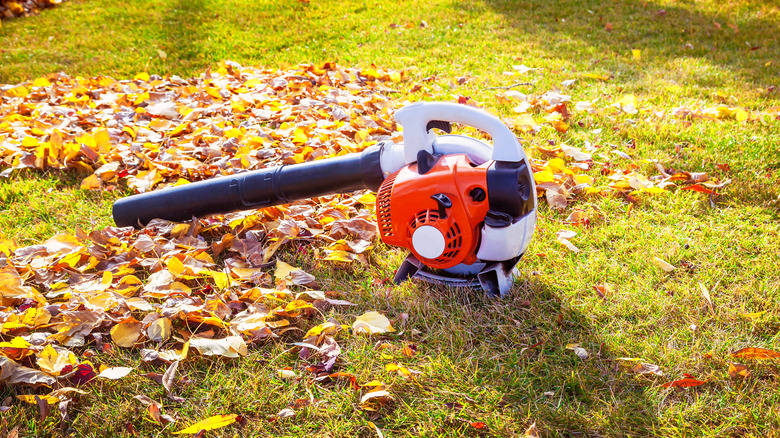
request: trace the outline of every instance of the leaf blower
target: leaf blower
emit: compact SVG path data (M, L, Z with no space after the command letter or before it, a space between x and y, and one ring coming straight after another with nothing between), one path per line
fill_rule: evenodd
M432 283L463 287L480 287L491 295L503 295L510 289L516 264L527 248L535 230L537 202L535 184L530 165L522 148L512 131L497 118L479 109L454 103L421 102L405 106L395 113L395 119L403 128L403 143L395 144L391 141L372 146L361 152L299 164L281 166L242 173L131 196L116 201L113 206L113 218L118 226L142 226L155 218L177 221L240 210L258 209L302 199L363 189L375 190L377 223L381 239L387 244L407 248L410 253L396 272L394 280L397 284L414 277ZM451 123L469 125L491 135L493 147L472 137L451 134ZM435 135L434 127L444 131L448 135Z

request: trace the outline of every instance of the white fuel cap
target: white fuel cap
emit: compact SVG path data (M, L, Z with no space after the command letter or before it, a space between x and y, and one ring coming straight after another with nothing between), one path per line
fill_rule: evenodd
M412 244L413 248L421 257L429 259L434 259L438 257L443 253L446 246L445 238L441 232L435 227L428 225L424 225L416 229L412 236Z

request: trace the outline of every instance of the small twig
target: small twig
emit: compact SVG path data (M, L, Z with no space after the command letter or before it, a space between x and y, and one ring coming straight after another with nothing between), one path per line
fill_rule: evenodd
M525 86L523 85L530 86L534 87L534 84L530 82L520 82L522 83L517 83L509 86L495 87L490 87L485 89L485 90L506 89L510 89L519 86Z

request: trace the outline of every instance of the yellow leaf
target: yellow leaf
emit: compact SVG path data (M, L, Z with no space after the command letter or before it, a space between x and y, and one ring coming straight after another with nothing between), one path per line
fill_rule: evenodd
M230 285L230 279L228 275L223 272L216 271L210 270L209 272L215 283L218 289L222 290L228 288Z
M389 372L397 371L400 374L406 376L410 376L411 372L406 368L400 365L394 363L390 363L385 366L386 371Z
M133 346L140 337L142 328L142 323L131 317L115 325L110 331L110 334L113 340L118 346L128 348Z
M306 301L302 300L294 300L286 305L284 312L289 313L303 309L314 307L312 304Z
M389 332L393 332L394 330L389 320L383 315L374 311L370 311L358 317L352 326L355 333L379 334Z
M168 271L173 275L174 279L184 273L186 269L182 262L176 257L172 257L167 261L167 265Z
M354 137L356 144L360 144L366 141L369 136L369 131L364 129L365 130L359 130L359 131L355 133L355 137Z
M334 250L329 252L329 254L323 260L329 261L346 262L351 262L352 260L349 253L343 250Z
M156 342L163 342L167 340L171 335L172 329L171 321L168 317L157 318L148 328L147 331L147 336L151 341Z
M39 367L44 371L50 374L57 376L65 366L75 364L77 360L76 356L72 353L68 352L68 354L60 354L55 350L51 344L48 344L41 352L36 362Z
M11 96L14 97L25 97L29 94L29 90L26 87L22 86L18 86L7 91L6 93Z
M36 87L44 87L51 86L52 84L47 78L43 77L41 78L36 78L33 82L33 86Z
M185 122L177 126L167 134L171 137L175 137L182 134L183 133L189 128L189 122Z
M94 134L95 143L98 150L103 153L108 153L112 150L112 146L110 136L106 129L101 129Z
M591 73L584 73L579 76L586 78L595 79L604 81L608 81L609 79L608 77Z
M310 329L303 338L305 339L314 336L318 336L322 334L330 335L334 334L339 330L339 326L331 322L326 322Z
M22 395L18 395L16 396L18 400L31 404L36 405L37 403L35 394L26 394ZM61 401L59 398L49 395L37 395L38 398L45 401L49 404L55 404Z
M629 94L624 96L617 102L623 110L630 113L629 107L630 108L636 109L637 104L636 102L636 98L633 94Z
M31 346L30 343L20 336L17 336L6 342L0 342L0 348L26 348Z
M564 133L568 131L569 127L566 123L560 120L553 120L549 122L551 126L561 133Z
M83 179L80 185L80 190L96 190L101 188L102 182L96 174L93 174Z
M747 121L748 117L748 113L744 110L740 108L739 108L735 110L734 115L736 120L741 123Z
M361 204L368 205L374 205L376 202L376 197L373 193L367 192L366 192L357 199L357 202Z
M653 263L657 265L659 267L666 272L670 272L676 269L674 266L663 260L657 257L653 257Z
M547 167L553 171L553 172L566 174L573 175L573 171L566 166L565 161L561 158L553 158L547 162Z
M12 252L16 250L17 246L13 241L5 239L0 238L0 253L2 253L6 255L6 256L10 256Z
M150 78L149 74L145 72L142 72L135 75L134 80L138 80L142 81L147 82L151 79Z
M224 136L228 138L236 138L240 140L244 135L244 134L240 129L236 128L231 128L224 132Z
M632 51L633 59L636 60L640 60L641 58L641 51L637 49L633 49Z
M593 183L593 179L591 176L583 174L578 174L573 177L573 178L576 185L583 184L591 184Z
M218 415L210 417L175 433L173 434L195 434L202 430L211 430L224 427L237 421L238 415L234 414L229 414L225 415Z
M301 127L297 127L294 132L292 141L296 144L302 144L306 142L308 138L305 129Z
M27 136L22 139L22 146L25 147L35 147L39 145L39 140L36 138L31 136Z
M554 182L555 178L553 173L551 171L547 170L543 170L538 172L534 172L534 178L536 183L539 184L547 182Z
M642 189L643 192L655 195L660 194L665 192L665 190L659 187L658 187L652 186L654 187L649 187Z

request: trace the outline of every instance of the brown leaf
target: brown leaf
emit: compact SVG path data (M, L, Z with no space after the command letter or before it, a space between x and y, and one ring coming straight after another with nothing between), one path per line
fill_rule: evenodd
M480 430L487 430L487 428L488 428L486 423L479 421L475 421L473 422L469 422L469 425L474 428Z
M780 358L780 353L776 351L762 348L754 347L748 347L733 352L730 354L734 357L745 359L775 359Z
M525 438L539 438L539 432L535 421L532 425L527 428L524 434Z
M176 373L179 365L179 361L176 361L171 364L163 375L161 383L164 388L165 388L167 392L170 392L172 388L176 378Z
M0 356L0 380L12 385L15 384L23 384L35 387L42 386L53 386L56 382L55 378L40 371L22 366L10 359L4 356Z
M47 400L42 399L36 395L35 398L39 411L39 422L43 422L50 412L50 406Z
M632 371L638 374L652 374L657 375L662 377L663 373L658 365L646 363L637 363L632 369Z
M712 194L715 193L714 191L705 187L700 184L693 184L693 185L682 187L682 190L691 190L699 192L708 194Z
M60 431L63 435L67 431L70 419L68 412L68 408L71 401L70 399L61 401L58 405L58 410L60 414Z
M751 374L750 370L745 365L734 363L729 363L728 371L730 378L734 379L739 378L748 378Z
M598 296L603 299L606 299L606 297L612 295L613 292L612 289L608 283L604 283L602 284L594 285L594 288Z
M708 382L706 381L702 381L691 377L688 377L681 379L661 385L664 387L693 387L700 386Z

